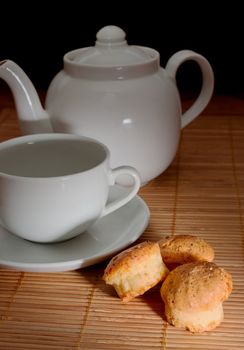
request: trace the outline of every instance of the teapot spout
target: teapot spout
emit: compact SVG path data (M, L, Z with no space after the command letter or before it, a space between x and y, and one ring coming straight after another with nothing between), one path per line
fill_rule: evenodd
M0 62L0 76L9 86L13 94L19 120L20 127L23 134L46 133L53 131L48 113L43 109L40 100L36 91L31 81L24 72L17 64L10 60L5 60Z

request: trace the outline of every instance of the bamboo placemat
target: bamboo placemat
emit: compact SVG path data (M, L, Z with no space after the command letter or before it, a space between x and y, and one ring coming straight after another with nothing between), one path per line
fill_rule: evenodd
M112 288L105 285L101 278L107 262L75 271L59 273L28 273L0 268L0 349L26 349L51 349L55 350L102 349L111 350L194 349L225 350L244 349L244 211L244 116L231 114L225 115L202 115L183 130L178 152L173 163L162 175L140 190L140 195L147 203L151 212L150 224L139 240L157 240L168 234L194 234L206 240L214 247L216 254L215 262L228 270L233 276L234 289L229 299L224 304L225 319L214 331L197 335L168 325L164 319L163 308L158 286L127 304L122 303ZM19 131L14 110L12 106L1 109L0 120L0 141L19 135Z

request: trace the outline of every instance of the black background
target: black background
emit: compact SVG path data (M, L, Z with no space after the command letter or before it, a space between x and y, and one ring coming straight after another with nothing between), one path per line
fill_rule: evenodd
M16 4L8 2L1 5L0 37L0 59L12 59L23 68L37 88L46 89L54 76L62 67L62 57L68 51L79 48L94 45L96 32L103 26L112 24L120 26L127 34L127 40L129 44L148 46L159 51L163 68L172 54L182 49L191 49L205 56L213 67L215 78L215 94L226 94L244 97L244 17L242 9L235 2L224 4L220 2L176 2L166 3L161 1L155 2L144 1L140 2L92 2L88 5L84 2L69 1L57 2L27 2L23 1ZM201 82L199 70L193 62L182 65L177 76L179 87L185 91L194 91Z

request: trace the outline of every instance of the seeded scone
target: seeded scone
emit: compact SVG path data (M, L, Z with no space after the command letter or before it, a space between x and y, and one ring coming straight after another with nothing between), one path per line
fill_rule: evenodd
M161 255L159 245L157 242L143 242L128 249L120 253L111 259L104 272L103 278L107 284L112 285L123 302L127 302L137 296L141 295L148 290L164 279L168 273L168 270L163 261Z
M159 244L162 257L166 265L169 264L183 264L191 262L203 261L207 261L209 262L213 261L214 257L214 249L204 240L196 236L190 235L175 235L159 241Z
M232 276L222 268L211 262L196 262L194 263L189 263L179 266L169 273L162 285L160 290L161 296L165 304L165 314L168 322L174 326L184 328L194 333L208 331L212 330L220 324L224 318L223 307L223 303L229 296L232 290Z

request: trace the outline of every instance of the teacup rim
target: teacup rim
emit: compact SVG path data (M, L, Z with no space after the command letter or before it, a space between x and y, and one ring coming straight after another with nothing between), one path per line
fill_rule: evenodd
M82 140L93 143L100 146L104 151L106 156L103 161L102 161L93 167L84 171L71 174L57 176L41 177L24 176L18 175L9 174L5 172L0 170L0 176L7 178L16 179L24 181L28 180L32 182L45 181L55 181L59 180L63 181L65 179L76 177L86 173L94 171L99 167L109 160L110 156L110 152L108 148L105 144L94 138L85 136L68 133L37 133L39 134L22 135L0 142L0 151L6 147L12 145L22 143L19 141L29 141L36 140L34 141L43 140L54 140L71 139L79 141L83 141Z

